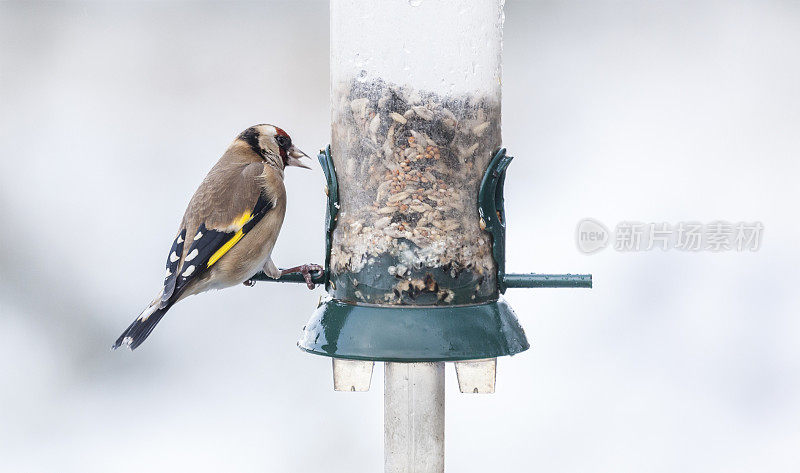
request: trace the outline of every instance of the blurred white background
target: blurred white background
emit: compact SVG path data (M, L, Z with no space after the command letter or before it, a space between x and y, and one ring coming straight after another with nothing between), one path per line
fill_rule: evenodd
M496 395L461 395L448 366L447 466L449 471L634 472L792 472L800 470L800 325L798 189L800 140L800 3L789 1L563 1L507 1L504 64L504 143L516 157L506 183L509 271L593 272L593 290L510 290L507 294L532 342L531 351L500 361ZM0 208L4 229L0 239L0 472L380 471L382 467L382 373L377 367L369 394L333 393L329 360L301 353L294 344L321 293L296 285L259 284L189 298L172 310L145 345L134 353L109 351L109 346L158 289L170 240L193 190L236 134L251 124L273 121L287 130L309 155L328 143L328 7L326 2L6 2L0 3ZM762 221L766 229L759 252L603 252L587 257L575 248L575 225L587 216L613 227L618 221ZM289 211L274 257L280 266L322 260L324 201L321 171L288 170Z

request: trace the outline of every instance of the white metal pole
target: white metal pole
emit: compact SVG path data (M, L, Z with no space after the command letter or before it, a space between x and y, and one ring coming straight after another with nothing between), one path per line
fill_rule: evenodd
M445 377L445 362L412 363L386 362L385 366L384 407L384 427L385 473L444 473Z

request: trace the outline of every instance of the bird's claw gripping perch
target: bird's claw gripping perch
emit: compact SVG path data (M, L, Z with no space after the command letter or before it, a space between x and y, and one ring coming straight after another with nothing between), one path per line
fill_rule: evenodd
M308 288L312 290L316 287L312 279L312 272L319 273L323 272L324 268L317 264L306 264L298 266L292 268L281 270L281 276L292 273L301 273L305 281Z

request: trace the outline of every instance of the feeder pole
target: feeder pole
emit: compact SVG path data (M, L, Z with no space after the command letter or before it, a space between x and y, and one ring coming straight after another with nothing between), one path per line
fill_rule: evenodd
M445 384L445 362L415 363L386 362L385 366L384 385L384 441L385 473L440 473L444 472Z

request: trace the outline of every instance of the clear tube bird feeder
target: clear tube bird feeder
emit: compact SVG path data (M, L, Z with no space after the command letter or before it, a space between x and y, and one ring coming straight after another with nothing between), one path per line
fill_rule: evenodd
M340 209L331 252L331 275L336 299L363 303L413 305L466 304L496 299L496 270L491 249L491 237L480 226L477 202L479 186L493 152L501 146L500 122L501 118L500 58L502 33L502 5L498 0L414 2L400 1L334 0L331 4L331 57L332 153L340 189Z
M505 274L505 219L503 189L506 169L512 158L501 147L501 67L503 0L331 0L331 145L318 156L327 180L326 260L324 273L315 275L314 282L325 285L329 297L322 300L304 329L297 346L308 352L333 358L334 389L344 391L368 391L374 362L386 362L384 391L385 472L441 472L444 468L444 362L455 362L460 390L466 393L494 392L497 357L519 353L530 347L521 326L501 294L509 287L591 287L591 275ZM277 281L304 282L299 275L286 275Z

